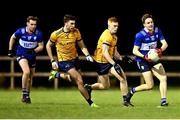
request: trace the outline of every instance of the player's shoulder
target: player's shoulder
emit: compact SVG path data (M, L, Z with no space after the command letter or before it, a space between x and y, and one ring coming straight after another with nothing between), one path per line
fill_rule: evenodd
M22 34L26 32L26 27L21 27L17 29L16 32L21 33L22 33Z
M140 30L140 31L136 33L136 38L144 37L146 34L145 30L143 29Z
M109 30L107 29L103 31L101 35L102 36L111 36L111 34Z
M37 35L41 35L42 33L42 31L38 29L36 29L35 34Z
M59 34L63 33L63 28L58 29L54 30L51 34L58 36Z

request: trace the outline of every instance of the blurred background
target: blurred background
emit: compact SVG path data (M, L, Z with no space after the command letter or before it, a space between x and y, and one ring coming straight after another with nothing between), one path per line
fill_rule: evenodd
M160 27L169 45L168 49L164 52L164 56L179 56L180 47L178 45L179 38L178 36L180 24L179 11L180 11L179 4L175 0L167 1L159 1L151 0L147 1L143 0L133 1L128 0L126 1L83 1L54 1L56 0L48 1L30 1L26 1L22 2L14 1L9 2L1 3L0 11L1 15L0 21L1 25L0 34L0 55L1 59L0 64L0 72L5 73L9 73L11 70L10 66L11 64L10 60L4 60L5 56L7 56L9 38L16 30L18 28L26 25L26 20L27 16L32 15L39 17L38 27L43 33L43 38L45 45L48 40L50 35L54 30L58 29L63 26L63 16L66 14L71 14L77 16L77 22L76 26L81 32L83 38L86 45L89 50L90 54L93 54L99 37L103 30L107 28L107 18L112 16L116 16L119 20L119 30L117 34L118 38L118 51L123 55L132 55L132 50L135 34L143 27L141 21L141 16L145 13L149 13L153 15L155 24L156 26ZM169 77L168 82L169 85L179 85L179 77L177 74L180 69L179 60L174 60L169 61L165 60L161 60L167 72L176 72L177 76ZM54 88L54 82L49 82L47 77L39 76L34 78L33 85L35 87L47 87ZM49 72L51 68L50 60L38 60L36 72ZM5 88L10 88L11 80L10 76L6 77L1 73L0 80L0 87ZM80 64L83 71L93 71L95 72L92 64L85 61L81 61ZM139 76L128 76L128 82L130 86L137 85L139 84ZM62 87L66 86L73 86L74 84L63 80L59 80L57 85ZM138 72L135 66L127 65L123 67L126 72L133 71ZM84 76L84 82L90 82L92 83L97 81L96 77L90 77ZM21 86L21 77L14 77L14 83L17 88ZM17 72L21 73L21 69L15 60L14 65L14 72ZM46 49L37 55L40 56L47 56ZM112 78L114 82L114 86L118 86L118 82L113 78ZM82 55L81 51L79 51L79 55ZM84 68L85 64L88 67ZM157 84L159 82L156 80Z

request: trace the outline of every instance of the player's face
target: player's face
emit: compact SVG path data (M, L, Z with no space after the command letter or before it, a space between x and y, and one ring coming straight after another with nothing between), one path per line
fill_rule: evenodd
M37 26L37 21L31 20L28 22L27 23L27 27L29 31L30 32L34 32Z
M66 21L65 27L66 25L66 28L70 31L74 30L75 26L75 20L71 20L67 22Z
M113 22L109 24L109 28L108 29L110 30L111 34L113 34L117 33L118 27L119 26L118 22Z
M145 27L150 31L154 31L154 23L152 19L153 18L148 18L145 20L144 27Z

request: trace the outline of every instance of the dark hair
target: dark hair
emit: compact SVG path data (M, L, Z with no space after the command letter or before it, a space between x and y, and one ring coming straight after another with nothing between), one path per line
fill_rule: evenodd
M76 20L76 17L72 15L66 14L64 17L64 23L68 22L70 20Z
M152 18L152 15L150 14L144 14L141 19L142 23L144 24L146 19L148 18Z
M29 20L38 21L38 18L35 16L28 16L27 18L27 22L31 21Z

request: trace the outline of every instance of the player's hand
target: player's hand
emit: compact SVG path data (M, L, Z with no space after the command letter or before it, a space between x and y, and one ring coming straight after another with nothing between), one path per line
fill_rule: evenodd
M87 61L93 62L94 61L92 57L89 55L87 55L86 58Z
M156 48L156 50L158 54L159 57L163 56L162 55L162 49L160 48Z
M59 69L58 68L58 64L56 60L51 60L52 69L55 70Z
M13 57L13 50L8 50L8 55L9 57Z
M148 57L147 53L146 56L145 54L143 58L147 61L150 62L154 62L149 58Z
M126 63L130 63L128 64L133 63L133 59L130 57L126 55L126 57L125 55L122 59L122 62Z
M121 68L121 67L118 63L114 63L116 64L113 64L113 66L117 73L120 74L122 73Z

